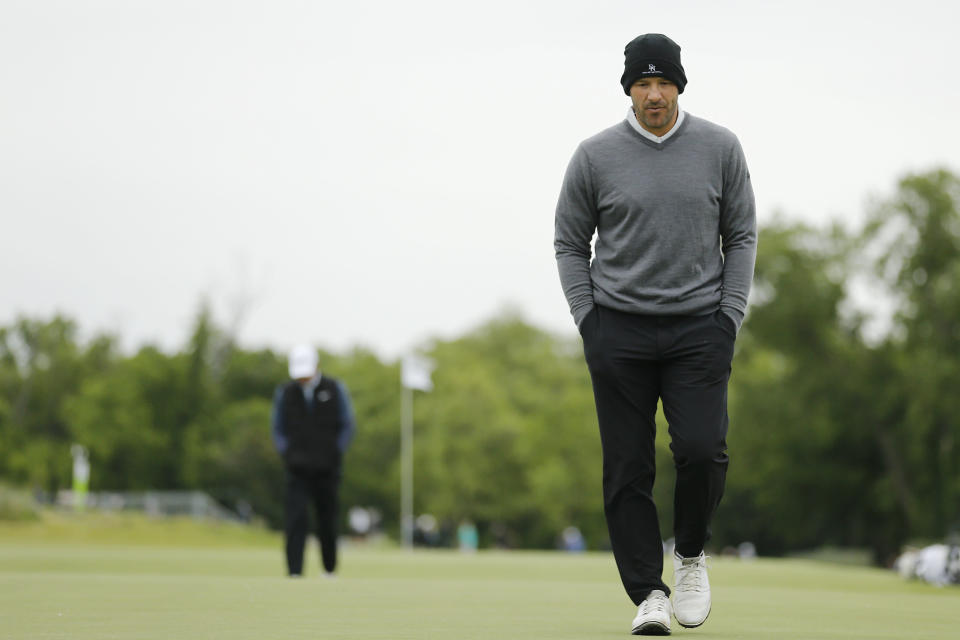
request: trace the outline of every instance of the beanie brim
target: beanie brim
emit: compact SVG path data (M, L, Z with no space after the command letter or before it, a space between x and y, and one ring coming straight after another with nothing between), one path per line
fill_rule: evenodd
M683 70L671 61L653 58L633 61L626 67L621 79L621 84L625 94L629 96L631 87L638 81L645 78L660 77L672 81L678 88L678 93L683 94L687 80Z

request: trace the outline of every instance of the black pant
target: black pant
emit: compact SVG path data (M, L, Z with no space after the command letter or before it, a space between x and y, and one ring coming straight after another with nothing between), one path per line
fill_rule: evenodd
M302 575L306 539L309 526L308 505L312 502L315 508L317 532L320 545L323 568L328 572L332 572L336 569L337 555L337 534L339 471L324 471L293 469L288 468L286 476L285 529L285 548L289 575Z
M592 379L602 444L604 508L613 551L626 592L637 605L655 588L670 593L661 576L663 567L663 550L656 508L652 494L655 475L655 418L658 399L662 401L667 420L676 470L674 533L677 553L685 557L698 556L709 537L709 523L722 495L728 461L725 440L728 426L727 389L736 332L734 322L720 312L703 316L648 316L625 313L597 305L581 324L586 359Z

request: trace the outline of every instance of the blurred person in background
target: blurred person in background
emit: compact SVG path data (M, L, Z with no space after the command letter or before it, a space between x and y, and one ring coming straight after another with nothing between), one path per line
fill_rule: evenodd
M298 345L290 352L288 364L291 380L276 389L272 417L272 435L277 450L283 459L286 474L285 521L285 548L288 573L291 577L301 576L309 519L309 504L314 507L323 568L327 576L333 576L337 562L338 495L343 466L343 458L355 432L354 414L348 390L342 382L320 372L317 351L308 345Z
M643 34L627 44L621 86L632 101L625 120L580 143L567 168L557 206L555 221L555 250L562 287L581 336L594 390L602 447L604 509L615 559L626 591L638 608L631 632L637 635L669 635L672 614L684 628L702 625L712 607L703 548L709 537L709 524L723 494L726 473L727 391L735 340L745 313L756 257L755 203L748 169L738 138L728 130L679 109L678 98L688 84L677 43L662 34ZM674 531L675 535L673 603L668 598L672 592L662 580L663 550L654 497L656 410L660 399L667 419L676 471Z

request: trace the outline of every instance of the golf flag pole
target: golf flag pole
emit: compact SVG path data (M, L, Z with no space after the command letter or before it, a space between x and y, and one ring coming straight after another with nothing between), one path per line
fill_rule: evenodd
M402 392L401 397L401 527L403 548L413 549L414 516L413 511L413 441L414 437L413 422L413 390L431 391L433 387L431 377L431 373L434 366L433 362L423 357L411 354L403 358L401 365Z

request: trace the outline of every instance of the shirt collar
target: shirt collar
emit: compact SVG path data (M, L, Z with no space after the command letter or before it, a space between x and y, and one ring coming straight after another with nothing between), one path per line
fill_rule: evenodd
M304 395L308 398L312 397L314 391L319 384L321 379L321 372L318 371L316 375L312 377L309 381L301 385Z
M657 136L643 128L638 121L632 107L628 108L627 121L635 130L646 138L654 142L661 143L673 135L679 128L685 116L684 112L678 106L677 110L678 112L677 119L673 127L662 136Z

